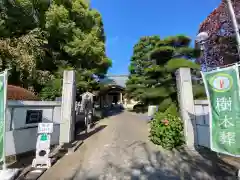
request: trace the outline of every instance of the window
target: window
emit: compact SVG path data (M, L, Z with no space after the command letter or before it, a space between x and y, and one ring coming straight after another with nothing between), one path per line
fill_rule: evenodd
M26 124L30 124L43 122L42 121L42 110L27 110L26 119Z

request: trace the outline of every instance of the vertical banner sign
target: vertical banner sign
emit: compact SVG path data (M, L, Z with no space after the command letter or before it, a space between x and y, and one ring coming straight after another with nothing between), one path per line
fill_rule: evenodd
M6 103L7 79L7 72L5 71L4 73L0 73L0 162L6 163L5 162L5 144L5 123L6 107Z
M210 110L209 114L210 122L209 120L210 128L210 142L211 150L217 152L235 156L240 156L240 97L239 74L238 67L239 66L235 65L230 67L224 68L208 72L201 72L204 81L206 92L208 97Z

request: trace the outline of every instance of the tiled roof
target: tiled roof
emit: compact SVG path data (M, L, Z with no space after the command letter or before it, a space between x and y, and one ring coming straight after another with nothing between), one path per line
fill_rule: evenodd
M100 78L100 83L106 84L109 85L117 85L122 87L125 88L126 84L127 79L128 81L128 75L107 75L105 78L101 79Z

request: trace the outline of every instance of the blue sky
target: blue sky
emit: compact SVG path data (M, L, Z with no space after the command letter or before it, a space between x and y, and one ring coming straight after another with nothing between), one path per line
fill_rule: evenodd
M182 34L188 35L194 39L197 33L199 25L219 4L221 0L147 0L147 1L141 0L91 0L91 6L99 11L103 17L104 28L107 40L106 45L108 57L112 59L113 65L108 74L128 74L128 68L133 51L133 47L138 41L141 36L154 35L158 35L162 38L173 35Z

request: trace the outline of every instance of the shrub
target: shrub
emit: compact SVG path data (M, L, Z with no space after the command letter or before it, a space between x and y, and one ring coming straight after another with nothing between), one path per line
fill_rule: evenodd
M52 80L47 83L45 87L41 90L40 95L41 99L46 100L53 100L53 102L56 98L57 97L61 97L62 95L62 79L60 78L56 78Z
M204 85L200 84L196 84L194 85L193 86L193 93L194 99L207 99L207 96L205 90Z
M180 115L178 111L178 109L176 103L172 103L166 110L164 113L165 115L170 114L174 116L179 116Z
M157 112L154 118L151 122L150 127L151 127L150 132L150 139L153 143L161 146L165 149L171 150L172 149L180 146L184 144L183 124L182 120L178 117L178 116L166 113Z

